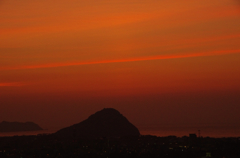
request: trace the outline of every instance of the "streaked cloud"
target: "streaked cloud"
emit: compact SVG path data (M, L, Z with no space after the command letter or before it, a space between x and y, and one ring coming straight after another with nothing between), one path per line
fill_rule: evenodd
M0 87L18 87L26 85L26 83L20 82L0 82Z
M31 69L52 68L57 67L59 67L76 66L85 65L104 64L113 63L135 62L140 61L162 60L167 59L189 58L195 57L214 56L231 54L235 54L240 53L240 49L238 50L225 50L221 51L203 52L187 54L168 55L162 55L150 56L135 58L122 59L110 60L91 61L82 62L78 62L54 63L39 65L18 66L14 67L4 67L0 68L0 70L12 70Z

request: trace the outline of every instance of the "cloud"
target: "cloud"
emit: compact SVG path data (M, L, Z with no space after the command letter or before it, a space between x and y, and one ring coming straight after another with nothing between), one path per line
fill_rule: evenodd
M25 83L19 82L3 82L1 83L0 81L0 87L18 87L26 85Z
M215 56L231 54L236 54L240 53L240 49L236 49L238 50L230 50L214 51L208 52L190 53L186 54L170 55L162 55L150 56L134 58L123 59L107 60L94 61L78 62L74 62L58 63L54 63L38 65L17 66L15 67L4 67L0 68L0 70L13 70L32 69L50 68L61 67L75 66L88 65L101 64L120 63L131 62L148 61L155 60L174 59L188 58L199 57ZM13 83L4 83L7 85L16 85Z

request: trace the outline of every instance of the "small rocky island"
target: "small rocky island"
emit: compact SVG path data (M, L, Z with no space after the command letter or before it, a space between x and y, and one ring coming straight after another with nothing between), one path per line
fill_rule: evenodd
M14 132L29 131L34 131L43 130L40 126L32 122L27 122L23 123L19 122L10 122L4 121L0 123L0 132Z
M140 132L139 131L133 124L128 121L126 117L125 117L118 111L112 108L104 108L103 110L99 111L92 115L87 119L77 124L62 129L55 133L56 136L64 137L85 138L99 138L108 137L114 138L130 136L140 136Z

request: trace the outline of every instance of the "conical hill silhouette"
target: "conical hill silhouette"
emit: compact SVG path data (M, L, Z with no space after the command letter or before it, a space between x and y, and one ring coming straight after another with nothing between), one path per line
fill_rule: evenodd
M114 137L135 136L139 136L140 134L138 129L132 124L121 114L116 110L112 108L104 108L103 110L99 111L92 115L87 119L77 124L75 124L69 127L64 128L56 132L56 136L65 137L88 138L93 138L110 137Z

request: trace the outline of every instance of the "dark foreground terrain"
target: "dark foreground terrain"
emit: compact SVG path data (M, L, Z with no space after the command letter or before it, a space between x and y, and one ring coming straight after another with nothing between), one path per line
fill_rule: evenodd
M88 139L61 139L53 135L39 135L37 136L24 136L4 137L0 137L0 158L43 158L47 157L56 158L78 158L82 157L91 158L117 158L121 157L128 158L147 158L145 157L154 158L156 157L161 158L201 158L205 157L220 158L240 158L240 138L208 138L186 137L179 138L174 136L165 137L145 136L136 137L114 138Z

